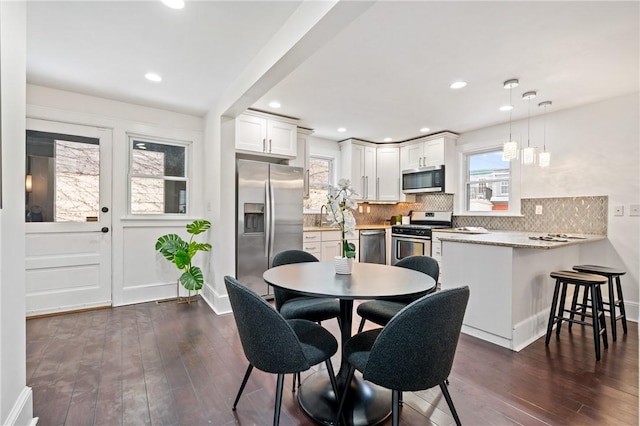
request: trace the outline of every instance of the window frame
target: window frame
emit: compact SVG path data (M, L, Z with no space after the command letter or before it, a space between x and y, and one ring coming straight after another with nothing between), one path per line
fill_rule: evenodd
M508 210L474 211L469 210L468 196L469 170L469 157L479 154L502 151L502 144L497 144L493 143L489 144L468 143L458 146L459 181L454 213L458 216L512 216L521 217L521 195L520 191L521 183L521 168L518 160L512 160L509 162L510 168ZM484 181L489 183L491 180ZM504 179L497 179L501 181Z
M127 133L128 147L127 182L127 205L126 210L128 219L142 219L146 220L155 218L160 219L176 218L188 220L193 210L191 191L191 169L193 142L181 140L144 135L133 133ZM180 147L184 148L184 177L170 176L162 176L163 181L172 181L185 182L186 193L185 208L185 213L132 213L132 178L158 178L158 176L133 173L132 169L133 167L134 141L139 142Z
M336 185L336 174L337 164L336 157L328 155L316 154L309 154L309 168L312 160L313 159L329 161L329 166L328 177L329 175L328 189L329 193ZM304 208L303 211L304 214L321 214L321 207L316 209L310 209ZM308 184L309 188L309 192L311 189L311 177L309 173L309 180Z

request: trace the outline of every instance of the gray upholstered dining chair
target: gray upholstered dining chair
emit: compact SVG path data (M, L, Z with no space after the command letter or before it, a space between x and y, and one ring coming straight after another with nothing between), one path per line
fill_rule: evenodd
M399 422L399 394L403 391L427 390L439 384L457 425L461 424L445 382L451 370L469 295L469 288L465 286L446 290L424 296L401 310L385 327L360 333L353 336L344 344L343 355L349 364L346 386L350 384L356 369L362 373L364 379L378 385L392 390L392 425L397 426ZM335 424L341 419L347 388L343 392Z
M314 322L300 319L286 320L265 300L230 276L225 276L224 279L244 353L249 362L245 375L232 407L234 411L254 367L269 373L277 374L277 382L273 424L278 426L279 422L283 386L285 374L296 373L307 370L314 365L325 362L335 396L338 394L334 373L330 358L337 352L338 344L334 336L328 331Z
M323 320L334 318L338 319L338 325L341 326L339 319L340 307L338 299L303 296L298 293L274 287L275 308L287 319L304 319L316 322L320 325ZM305 251L292 249L280 252L275 255L272 262L272 267L295 263L314 262L320 261L315 256ZM296 390L296 377L300 386L299 374L293 377L292 391Z
M430 291L410 297L395 298L392 300L375 300L362 303L357 307L357 312L362 318L357 332L362 332L365 322L368 320L382 326L386 325L398 312L410 303L425 295L437 291L435 286ZM439 267L438 263L433 257L417 255L403 258L394 266L412 269L427 274L437 282L439 274Z

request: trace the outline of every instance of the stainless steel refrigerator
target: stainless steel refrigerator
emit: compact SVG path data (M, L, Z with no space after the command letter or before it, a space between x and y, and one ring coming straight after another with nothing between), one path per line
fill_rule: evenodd
M263 273L270 267L274 255L281 251L292 249L302 249L303 215L303 168L246 160L237 160L236 173L237 223L236 234L236 276L239 281L264 297L271 297L272 291L262 278Z

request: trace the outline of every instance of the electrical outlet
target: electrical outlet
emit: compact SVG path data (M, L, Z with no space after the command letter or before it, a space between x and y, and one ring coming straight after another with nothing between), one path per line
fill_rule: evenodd
M370 206L367 206L366 211L368 213L370 213Z
M615 206L614 209L614 216L623 216L624 214L624 207L622 206Z
M541 215L543 211L543 209L542 205L536 205L535 208L535 214L537 215Z
M631 205L630 206L630 216L640 216L640 204L633 204Z
M363 213L363 208L362 206L358 206L358 211L359 213Z

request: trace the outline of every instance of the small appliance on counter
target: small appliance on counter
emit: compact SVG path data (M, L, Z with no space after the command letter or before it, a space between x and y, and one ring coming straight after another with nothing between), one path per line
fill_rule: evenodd
M409 217L409 224L392 225L391 258L391 264L394 265L403 258L414 255L422 255L431 256L432 250L431 245L432 229L452 228L452 211L411 211Z

